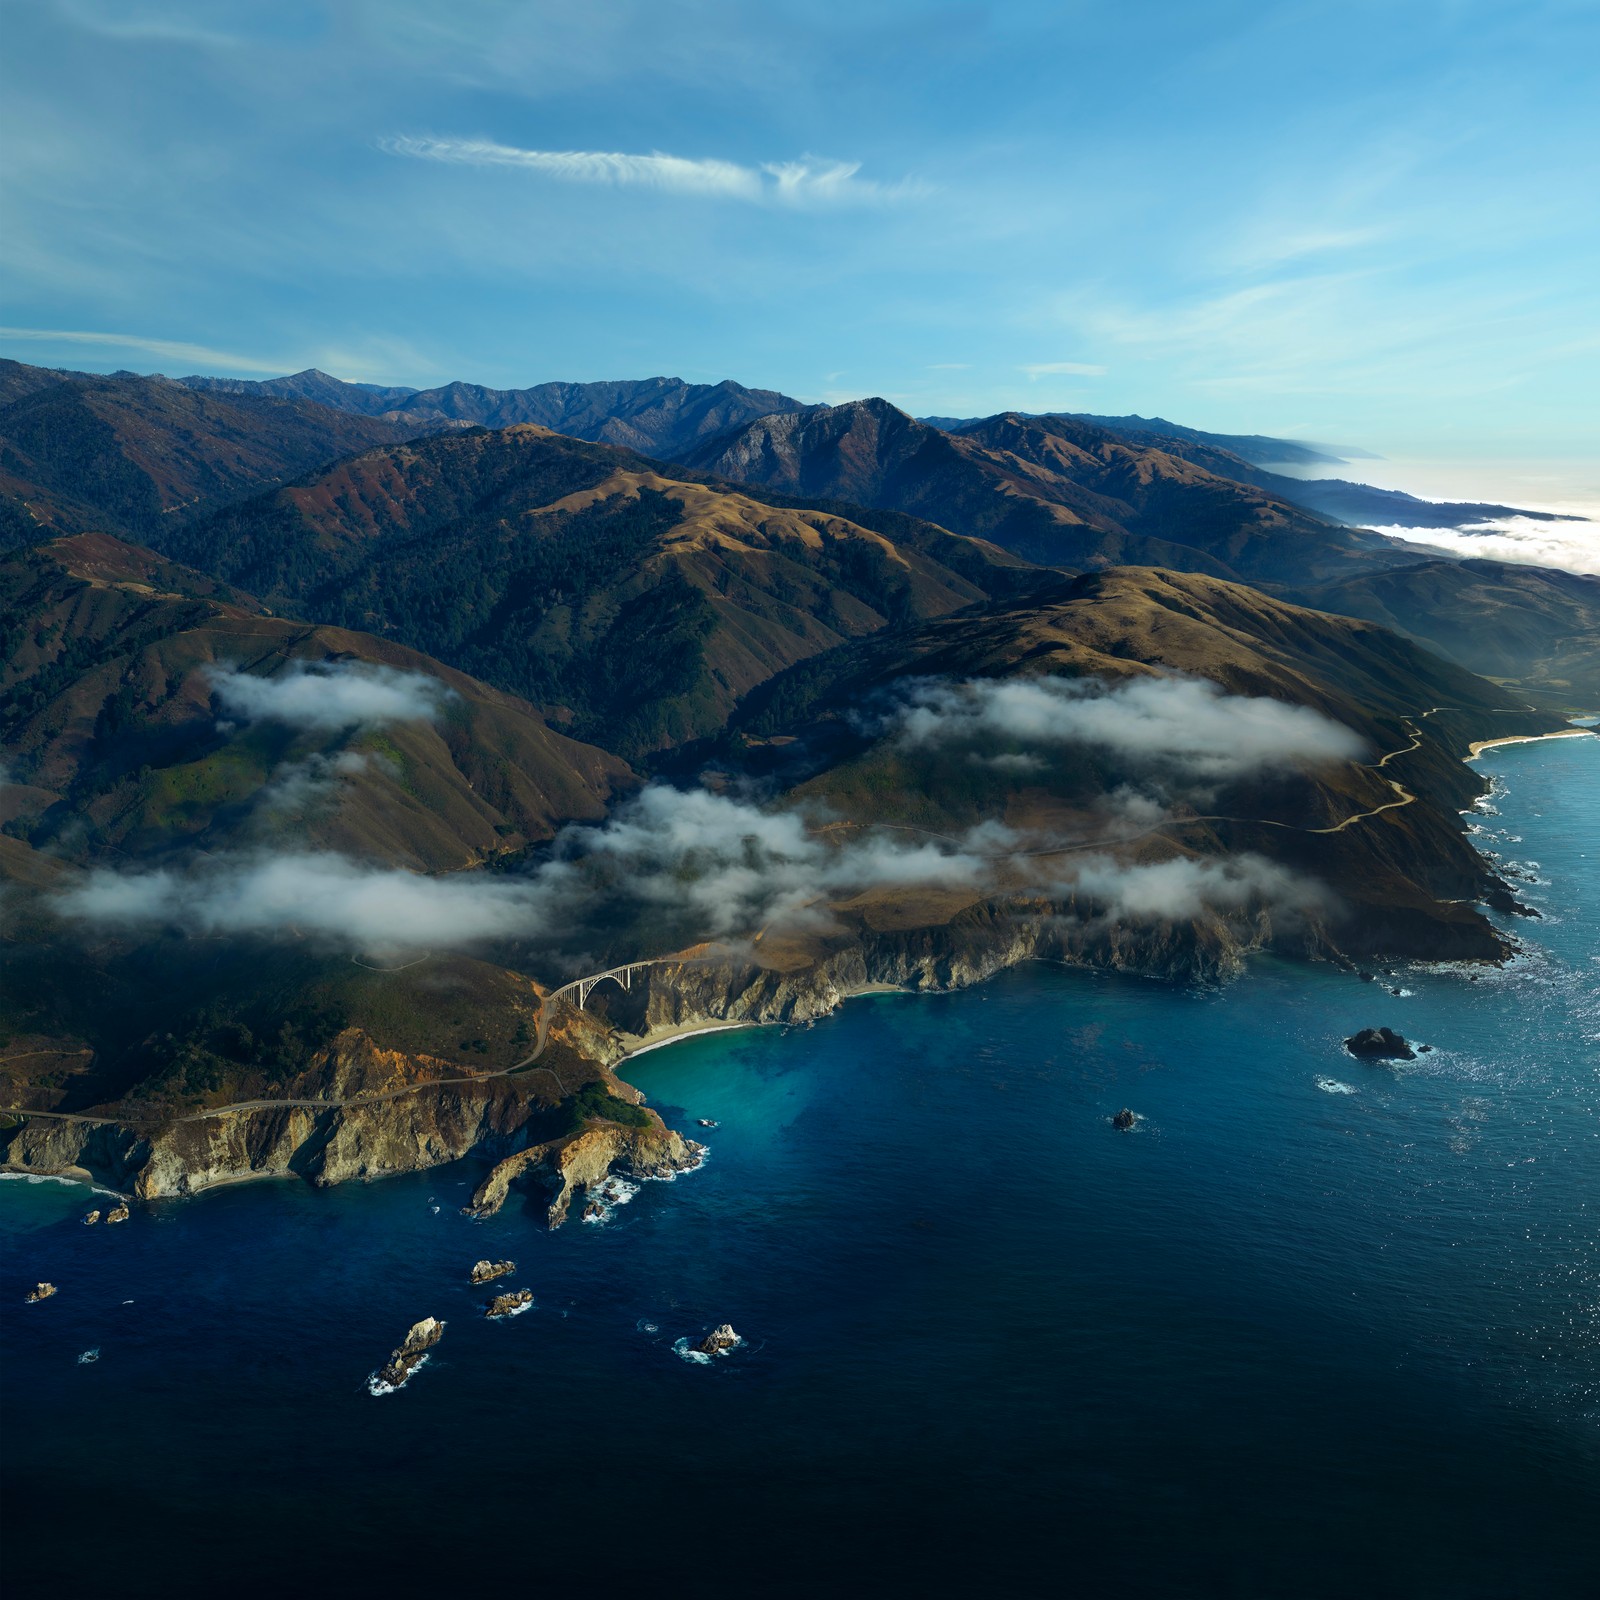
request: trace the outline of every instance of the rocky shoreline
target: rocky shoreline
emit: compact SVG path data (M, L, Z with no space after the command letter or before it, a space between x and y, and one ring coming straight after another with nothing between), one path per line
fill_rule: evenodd
M858 933L806 952L708 953L648 968L639 1032L626 1036L587 1017L572 1039L579 1056L626 1101L639 1098L611 1072L628 1054L702 1030L743 1025L808 1023L827 1016L854 995L878 992L942 992L969 987L1030 960L1206 985L1224 982L1242 973L1248 956L1263 950L1355 968L1376 939L1392 958L1501 961L1514 948L1477 913L1442 902L1391 907L1384 926L1354 949L1314 918L1279 928L1265 909L1162 923L1118 924L1058 903L1020 897L978 902L940 926ZM598 1119L559 1139L538 1136L550 1103L534 1098L520 1079L502 1075L343 1101L263 1104L195 1116L152 1129L117 1120L19 1113L19 1125L7 1131L2 1166L13 1172L79 1177L143 1200L194 1195L222 1184L289 1175L320 1186L427 1169L469 1156L492 1163L467 1209L482 1217L501 1208L513 1184L532 1182L548 1190L547 1221L557 1227L568 1215L574 1196L616 1174L647 1178L671 1176L699 1165L704 1148L667 1128L652 1111L640 1128ZM394 1055L351 1029L330 1069L330 1088L361 1077L365 1061ZM1489 898L1505 888L1483 862L1479 886Z

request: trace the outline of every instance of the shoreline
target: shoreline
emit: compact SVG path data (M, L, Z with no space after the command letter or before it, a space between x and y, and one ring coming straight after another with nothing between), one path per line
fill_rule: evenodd
M625 1052L618 1062L618 1068L625 1062L652 1051L672 1045L687 1039L715 1033L767 1026L778 1026L782 1025L740 1021L687 1025L665 1030L659 1030L656 1037L643 1036L646 1041L636 1047Z
M0 1181L14 1181L23 1180L33 1183L56 1183L87 1188L93 1193L131 1203L136 1199L136 1195L111 1188L97 1181L91 1173L82 1168L65 1168L53 1171L6 1167L0 1170Z
M625 1052L618 1062L618 1066L641 1055L692 1038L727 1031L767 1027L787 1027L791 1024L780 1022L724 1021L689 1024L657 1031L652 1035L642 1036L645 1042ZM917 992L890 984L868 984L841 994L841 1001L881 994L904 994Z
M620 1053L610 1070L620 1077L627 1062L648 1053L685 1040L729 1031L765 1027L787 1028L793 1024L784 1021L704 1020L650 1031L643 1035L632 1036L637 1042ZM948 988L909 988L898 984L871 982L836 993L838 1004L854 999L881 995L946 994L976 987L1014 966L1040 960L1047 965L1075 966L1079 963L1054 960L1034 954L996 968L968 982L951 984ZM135 1197L96 1182L92 1174L83 1168L71 1167L46 1170L6 1164L0 1167L0 1177L76 1183L95 1191L131 1202ZM1483 751L1501 746L1561 738L1600 737L1600 727L1573 726L1543 734L1507 736L1471 742L1462 764L1476 760ZM236 1172L212 1179L197 1189L154 1198L191 1198L215 1188L235 1186L273 1178L301 1176L291 1168ZM366 1179L423 1171L469 1156L470 1152L463 1152L461 1156L444 1158L413 1167L400 1167L363 1174ZM444 1086L424 1081L378 1098L388 1099ZM522 1067L442 1082L472 1081L512 1075ZM247 1108L253 1110L277 1104L322 1104L318 1102L260 1102ZM1427 966L1443 963L1430 962L1425 956L1394 957ZM211 1112L199 1113L200 1118L246 1108L223 1107ZM362 1104L360 1097L350 1102L326 1102L330 1105ZM1513 959L1519 952L1514 949L1500 960ZM23 1118L34 1114L26 1111L14 1113ZM1309 956L1312 965L1325 957ZM1260 954L1259 948L1245 953ZM1142 974L1153 978L1166 975Z
M1591 728L1569 728L1544 734L1512 736L1476 741L1469 744L1469 751L1463 761L1474 761L1483 751L1493 748L1530 742L1540 742L1545 740L1582 737L1597 737L1596 730Z

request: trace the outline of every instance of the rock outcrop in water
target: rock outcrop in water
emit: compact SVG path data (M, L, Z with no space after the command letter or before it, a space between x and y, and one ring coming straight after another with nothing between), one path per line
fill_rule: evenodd
M1403 1037L1388 1027L1364 1029L1344 1041L1345 1048L1352 1055L1361 1059L1374 1060L1394 1059L1405 1060L1415 1059L1415 1052Z
M743 1343L743 1339L734 1330L730 1324L724 1323L713 1330L698 1344L693 1347L699 1353L711 1356L726 1354Z
M25 1303L35 1303L55 1295L58 1291L54 1284L41 1280L25 1297Z
M1112 1126L1121 1131L1131 1131L1136 1125L1136 1116L1129 1108L1123 1108L1111 1118Z
M478 1261L471 1270L470 1278L473 1285L483 1285L515 1271L516 1265L512 1260L490 1261L486 1259Z
M576 1190L596 1187L616 1169L641 1178L667 1178L699 1165L704 1148L669 1129L651 1112L650 1126L634 1128L607 1122L593 1124L573 1136L532 1146L499 1161L473 1194L465 1214L477 1217L491 1216L502 1207L513 1183L535 1177L554 1191L545 1213L552 1228L564 1221Z
M402 1388L427 1353L442 1337L446 1325L441 1320L428 1316L414 1324L399 1347L392 1352L388 1362L377 1375L377 1381L394 1389Z
M519 1289L496 1296L485 1309L485 1316L490 1319L498 1319L511 1315L532 1303L534 1298L532 1291L525 1289Z
M87 1213L82 1220L84 1226L91 1226L97 1224L101 1218L101 1213L97 1208Z
M107 1225L120 1223L129 1219L130 1210L126 1203L119 1203L107 1213L104 1219Z

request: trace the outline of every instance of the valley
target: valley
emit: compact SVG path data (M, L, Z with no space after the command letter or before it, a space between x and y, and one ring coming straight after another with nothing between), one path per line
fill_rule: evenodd
M557 385L521 392L370 390L311 374L266 385L43 375L11 366L11 436L38 439L29 401L93 419L108 472L12 453L35 477L10 485L22 529L0 568L7 645L0 694L8 780L0 795L0 866L11 885L3 1026L7 1163L22 1171L75 1169L145 1198L284 1172L325 1184L477 1154L564 1189L562 1153L635 1097L615 1072L641 1044L713 1023L808 1023L857 992L961 987L1028 959L1220 983L1258 949L1353 965L1406 958L1497 961L1510 948L1482 909L1517 910L1514 892L1475 852L1458 816L1479 788L1458 757L1472 739L1543 734L1587 701L1592 580L1420 558L1221 474L1237 458L1203 438L1128 442L1090 422L1009 415L943 432L876 401L826 409L731 385ZM255 482L202 469L224 427L257 435ZM620 1122L610 1161L687 1160L651 1112L644 1146ZM147 443L189 416L184 456ZM1262 725L1262 744L1231 749L1235 719ZM593 990L583 976L614 968L632 981ZM1510 607L1518 628L1484 627L1482 611Z

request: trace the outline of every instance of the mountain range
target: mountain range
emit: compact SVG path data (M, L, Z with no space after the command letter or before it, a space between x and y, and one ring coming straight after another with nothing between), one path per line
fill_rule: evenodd
M1600 582L1563 573L1447 560L1320 517L1248 479L1251 463L1208 440L1014 413L940 429L876 400L813 408L733 385L547 385L528 391L370 389L310 374L262 385L58 373L0 367L0 459L7 548L0 563L0 871L8 881L0 1023L11 1107L96 1117L70 1159L128 1177L147 1130L262 1097L340 1098L341 1149L364 1171L357 1086L457 1083L383 1157L423 1164L588 1115L555 1106L608 1074L615 1034L734 1015L760 1020L816 1015L852 985L963 982L1031 954L1178 976L1223 976L1253 947L1358 962L1393 955L1493 957L1506 947L1479 907L1515 903L1467 839L1459 814L1478 787L1456 756L1468 738L1533 731L1600 701ZM275 1161L323 1172L311 1121L291 1139L269 1115L176 1164L173 1182ZM548 991L570 972L648 958L651 978L553 1022ZM16 1162L68 1159L26 1120ZM483 1076L528 1063L549 1035L538 1088ZM426 913L386 909L415 882L442 886ZM1269 731L1243 759L1232 747L1253 719Z
M0 546L70 532L112 532L142 539L158 535L163 529L371 445L407 437L417 430L317 404L257 394L207 394L168 380L118 373L107 377L42 369L0 360Z
M682 460L716 437L765 417L827 410L769 390L747 388L728 379L710 386L666 377L611 382L547 383L513 391L457 382L427 390L344 382L312 368L299 374L270 380L220 379L195 375L177 381L204 392L311 402L420 428L476 424L496 428L530 421L578 438L621 445L651 456ZM1510 515L1556 518L1497 504L1437 502L1341 479L1296 477L1271 469L1286 466L1320 468L1370 456L1355 447L1316 445L1268 436L1209 433L1156 417L1012 413L1025 421L1080 423L1097 428L1128 445L1150 447L1258 488L1326 519L1350 525L1449 527ZM917 419L943 432L958 434L982 427L993 418L929 417Z

